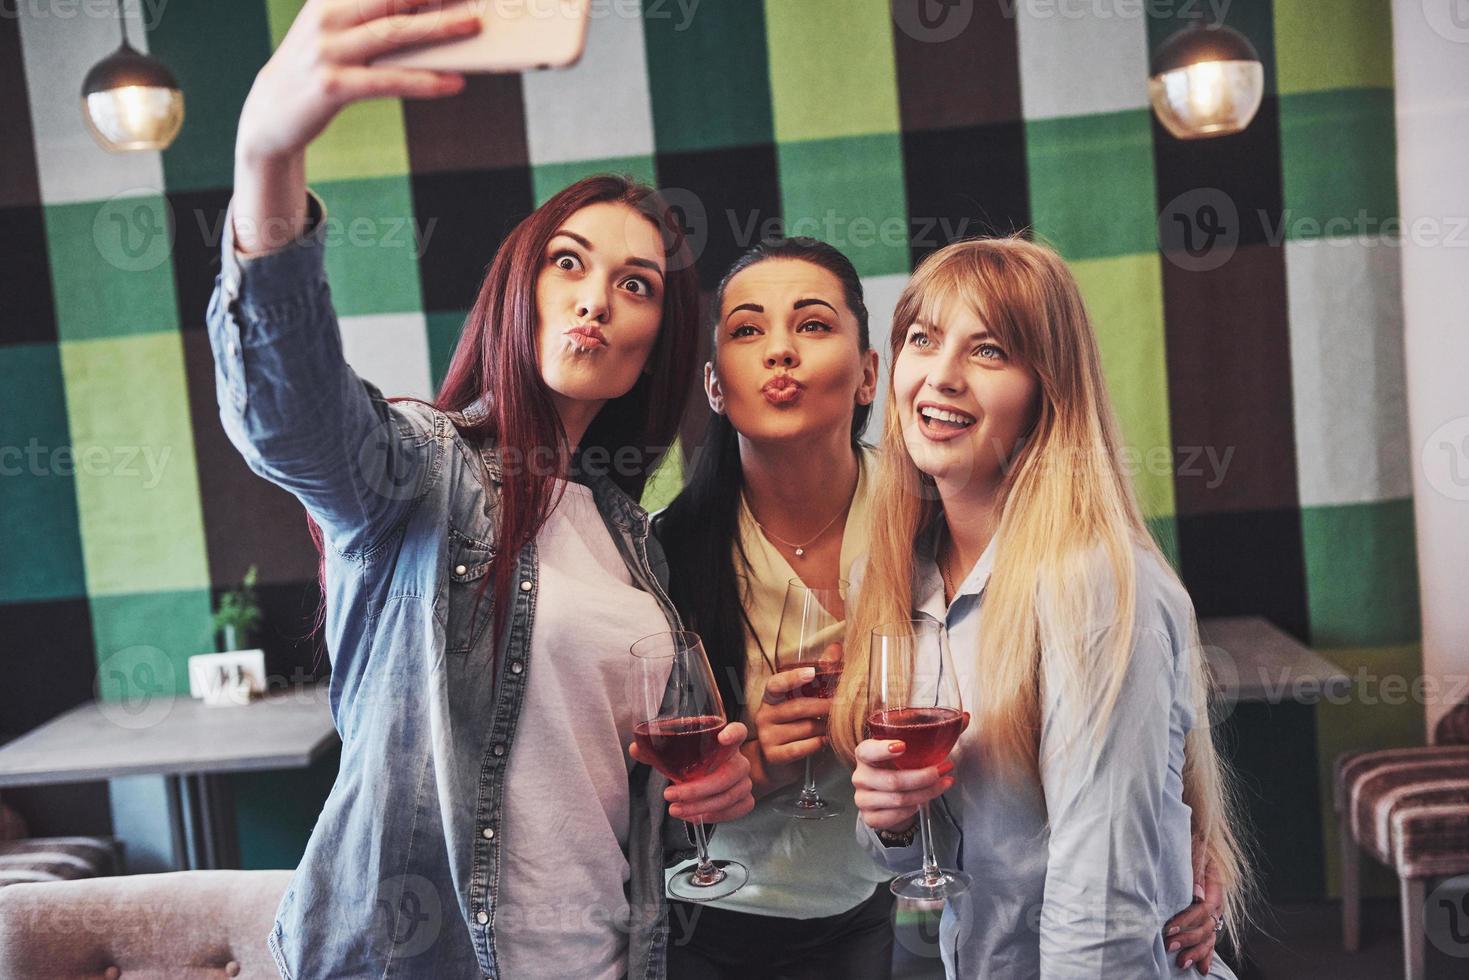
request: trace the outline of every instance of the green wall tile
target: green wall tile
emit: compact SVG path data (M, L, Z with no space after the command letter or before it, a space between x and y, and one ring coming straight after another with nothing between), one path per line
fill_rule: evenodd
M334 783L340 764L340 747L336 747L308 768L231 775L241 867L246 870L269 869L293 869L299 864L313 828Z
M429 349L432 385L435 393L442 384L455 348L459 340L468 314L468 310L462 311L432 312L425 314L426 326Z
M89 602L98 668L98 688L102 701L123 701L124 725L129 714L137 724L147 720L152 697L189 693L187 659L194 655L214 652L210 591L205 589L102 595L93 594Z
M0 547L5 557L0 563L0 602L31 601L81 596L86 592L66 408L59 352L55 345L0 346L0 465Z
M406 175L410 169L401 100L394 98L377 98L353 103L345 107L307 149L307 170L314 189L319 182ZM265 0L273 48L278 47L304 3L304 0Z
M1181 557L1176 518L1173 514L1163 516L1145 518L1148 530L1176 573L1181 573Z
M1398 217L1394 99L1392 89L1358 89L1288 95L1280 99L1282 171L1288 237L1292 240L1380 234L1383 222ZM1339 226L1334 229L1327 226L1334 218Z
M778 159L785 233L818 238L844 251L862 277L910 272L906 194L904 186L901 139L896 133L779 144Z
M532 167L532 183L536 206L540 206L554 194L580 179L594 174L611 173L630 176L644 183L656 185L656 168L651 155L630 156L558 163L537 164Z
M266 6L255 1L205 4L171 4L163 8L155 26L148 33L148 51L171 68L185 94L186 121L176 140L161 156L167 185L172 192L232 187L234 148L241 108L259 70L270 57L272 49Z
M1320 654L1354 678L1350 696L1341 703L1325 701L1317 706L1317 738L1319 763L1319 788L1323 802L1322 827L1326 861L1326 895L1340 896L1340 846L1336 815L1331 804L1333 771L1337 756L1346 751L1425 745L1425 706L1413 697L1412 680L1422 674L1421 648L1417 644L1371 648L1317 648ZM1397 892L1395 875L1364 854L1361 860L1363 895L1390 896Z
M170 206L159 194L45 207L45 223L59 338L63 340L79 340L178 330L177 311L171 262Z
M1161 273L1157 252L1090 260L1069 263L1083 295L1099 341L1105 377L1128 452L1123 460L1134 480L1144 514L1150 517L1175 514L1173 466L1175 461L1170 426Z
M1418 641L1420 629L1417 574L1412 501L1407 499L1360 504L1303 508L1301 512L1312 642L1317 647L1375 646Z
M676 4L667 3L658 8L669 16L655 16L645 5L644 28L646 60L656 143L660 151L683 151L770 143L773 137L770 81L767 58L765 18L761 3L747 2L701 4L685 24Z
M1274 27L1279 91L1283 94L1342 88L1392 87L1393 83L1391 0L1334 0L1327 6L1319 0L1273 0Z
M1150 111L1134 111L1026 121L1026 138L1032 220L1035 231L1055 246L1069 261L1152 251L1157 247L1157 210Z
M189 403L179 333L166 333L100 340L62 342L61 357L72 440L77 460L75 484L88 588L92 596L208 588L209 581Z
M651 514L667 506L678 494L682 488L684 479L681 442L676 440L645 485L640 502L642 507Z
M404 176L320 182L313 179L312 187L324 200L328 221L326 264L333 301L339 316L421 311L423 302L418 271L417 244L414 234L415 220L410 181Z
M898 132L900 128L891 16L888 0L765 0L771 90L776 138L780 141L823 139L834 137Z

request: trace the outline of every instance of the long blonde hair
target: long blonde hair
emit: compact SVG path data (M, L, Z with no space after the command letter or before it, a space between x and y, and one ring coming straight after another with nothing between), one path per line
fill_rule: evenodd
M1032 779L1039 779L1042 650L1049 683L1060 684L1071 710L1059 721L1076 737L1104 734L1131 661L1136 593L1135 555L1140 551L1170 569L1146 528L1132 485L1118 460L1121 441L1103 377L1095 335L1075 281L1059 254L1019 236L954 242L922 261L898 301L889 341L895 365L911 325L920 318L933 323L950 303L968 303L1004 350L1036 373L1040 390L1036 422L1017 448L1007 448L997 498L996 557L986 590L983 628L977 650L955 655L972 657L977 689L987 696L969 704L985 759ZM870 548L857 602L848 624L847 663L828 726L832 745L849 765L864 732L869 633L875 625L912 618L915 544L942 514L933 480L916 467L905 446L896 398L890 386L883 423L881 460L873 496ZM1203 844L1226 895L1226 915L1237 924L1244 924L1253 880L1237 824L1239 809L1209 728L1207 672L1190 606L1187 637L1191 691L1197 722L1185 740L1184 800L1193 810L1193 833ZM1101 649L1076 637L1102 635Z

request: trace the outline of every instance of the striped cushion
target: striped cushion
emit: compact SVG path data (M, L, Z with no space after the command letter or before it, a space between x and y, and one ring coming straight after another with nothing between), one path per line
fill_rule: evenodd
M22 882L38 882L68 880L116 874L117 855L114 843L108 839L82 836L65 837L35 838L0 842L0 886Z
M1380 861L1394 868L1401 877L1415 878L1469 872L1469 746L1438 746L1350 753L1341 757L1336 765L1335 804L1338 813L1349 814L1349 829L1354 840Z

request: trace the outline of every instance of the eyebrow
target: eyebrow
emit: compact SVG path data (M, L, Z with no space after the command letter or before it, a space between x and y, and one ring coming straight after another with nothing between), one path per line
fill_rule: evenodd
M662 267L654 261L646 258L635 256L631 256L626 259L624 264L647 269L657 273L661 278L664 274ZM590 252L597 251L590 240L581 235L566 229L559 229L552 237L564 236L573 240Z
M839 313L830 303L818 298L805 298L796 301L791 309L796 310L815 305L823 306L831 310L835 314ZM757 313L765 313L764 307L755 303L745 303L734 307L726 318L727 320L733 317L735 313L746 310Z
M945 333L944 328L936 324L921 318L915 318L914 324L927 330L941 334ZM997 340L986 327L970 335L970 340Z

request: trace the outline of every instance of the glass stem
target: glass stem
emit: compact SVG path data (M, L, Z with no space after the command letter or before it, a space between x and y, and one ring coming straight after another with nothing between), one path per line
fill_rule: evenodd
M698 852L698 858L697 867L690 879L693 884L703 886L713 885L724 879L725 873L711 862L708 854L707 837L703 820L699 818L694 822L696 843Z
M933 886L942 882L943 876L940 870L935 856L930 818L930 805L927 801L920 805L918 812L919 828L922 843L923 859L923 880L925 885Z
M802 798L809 801L814 801L817 797L817 793L814 772L814 756L807 756L805 763L805 778L802 793Z

